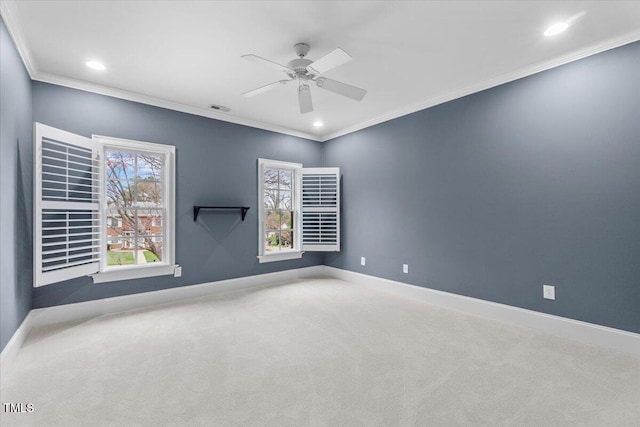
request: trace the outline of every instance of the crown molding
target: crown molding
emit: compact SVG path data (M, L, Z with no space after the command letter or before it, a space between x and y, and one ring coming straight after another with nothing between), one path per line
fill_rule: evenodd
M374 118L326 135L322 136L321 141L327 141L342 136L397 118L459 98L513 81L575 61L640 40L640 30L613 38L547 61L518 69L514 71L496 76L468 86L433 97L427 98L419 102L390 112Z
M243 118L202 108L196 107L129 91L69 78L46 73L39 73L33 77L33 80L57 85L85 91L149 105L167 109L214 119L273 132L279 133L316 141L320 141L319 136L280 126Z
M48 73L41 73L36 65L24 36L24 32L20 26L19 12L18 12L15 0L1 0L0 5L0 13L13 40L30 77L33 81L39 81L117 98L177 111L264 130L317 141L321 141L318 135L299 131L285 127L230 115L202 108L192 106L134 92L88 82Z
M327 141L388 121L431 107L519 79L640 40L640 30L598 43L551 60L525 67L472 84L462 88L424 99L418 102L324 135L317 135L288 128L205 109L120 89L47 73L40 73L33 59L20 26L20 20L15 0L2 0L0 4L0 11L5 23L32 80L44 82L127 100L250 127L321 142Z
M20 25L20 21L16 4L16 1L10 0L0 1L0 13L11 37L13 40L15 45L31 79L39 72L34 61Z

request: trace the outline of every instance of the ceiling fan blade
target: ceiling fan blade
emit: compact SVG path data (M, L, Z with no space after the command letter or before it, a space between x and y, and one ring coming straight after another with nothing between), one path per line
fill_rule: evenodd
M299 86L298 93L299 104L301 115L313 111L313 108L311 96L310 89L308 85L304 84Z
M317 86L324 89L343 96L359 101L361 101L367 93L367 91L363 89L344 83L334 80L326 78L318 78L316 81Z
M294 70L288 67L269 60L252 54L244 55L240 57L254 62L263 64L284 72L293 72Z
M307 67L307 71L314 74L321 74L339 66L349 61L353 58L343 50L337 47L336 49L311 64Z
M280 85L282 85L286 84L286 83L291 80L282 80L275 82L255 89L244 93L241 95L244 97L251 97L268 91Z

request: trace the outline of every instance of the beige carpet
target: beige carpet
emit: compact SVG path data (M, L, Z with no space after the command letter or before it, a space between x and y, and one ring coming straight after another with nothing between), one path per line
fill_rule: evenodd
M213 296L74 323L33 330L0 388L2 402L34 403L34 413L0 414L2 427L18 425L51 426L134 425L267 426L638 426L640 421L640 359L599 349L439 308L368 287L332 279L310 279L257 290Z

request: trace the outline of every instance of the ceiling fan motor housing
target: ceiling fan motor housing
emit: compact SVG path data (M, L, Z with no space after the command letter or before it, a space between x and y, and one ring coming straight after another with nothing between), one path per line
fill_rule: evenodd
M306 77L308 73L307 68L314 61L302 58L298 58L300 59L295 59L288 62L287 66L295 71L296 77Z

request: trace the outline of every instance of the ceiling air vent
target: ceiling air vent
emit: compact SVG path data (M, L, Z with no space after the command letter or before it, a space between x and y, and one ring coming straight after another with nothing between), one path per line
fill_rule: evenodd
M227 107L219 105L213 104L212 103L209 107L210 109L223 112L227 112L231 111L231 109Z

